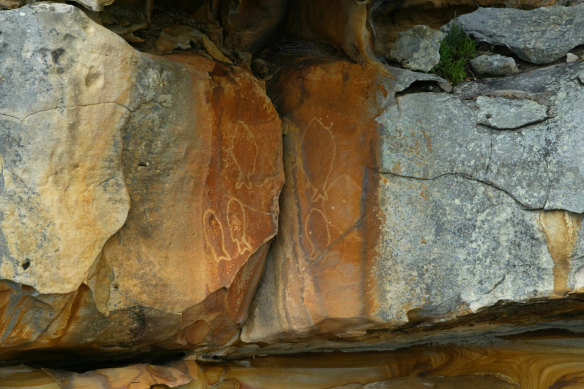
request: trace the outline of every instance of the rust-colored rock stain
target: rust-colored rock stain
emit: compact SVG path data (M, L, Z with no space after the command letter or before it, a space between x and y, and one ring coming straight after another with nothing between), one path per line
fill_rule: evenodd
M548 250L554 262L554 292L559 295L564 295L569 291L568 286L568 277L570 269L570 259L578 237L579 232L581 227L582 215L572 213L567 211L558 210L552 211L540 211L538 218L539 223L545 234L547 241Z

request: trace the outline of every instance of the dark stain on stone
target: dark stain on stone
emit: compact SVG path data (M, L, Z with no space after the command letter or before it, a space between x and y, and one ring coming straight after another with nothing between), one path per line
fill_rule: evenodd
M60 57L64 54L65 50L63 48L59 48L57 49L52 51L51 54L53 61L56 64L60 63L59 62Z

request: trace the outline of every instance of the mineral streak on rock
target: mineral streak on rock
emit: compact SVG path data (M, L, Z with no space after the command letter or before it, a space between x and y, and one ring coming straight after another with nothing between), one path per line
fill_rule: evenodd
M557 294L564 294L569 291L568 284L568 276L570 272L570 261L577 243L580 232L582 215L572 213L565 211L558 210L556 211L542 211L539 216L539 221L547 239L547 244L548 250L554 262L554 289Z

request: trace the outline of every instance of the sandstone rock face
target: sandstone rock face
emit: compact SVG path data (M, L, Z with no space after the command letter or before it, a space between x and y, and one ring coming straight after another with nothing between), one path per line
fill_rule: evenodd
M474 12L456 18L456 22L470 35L475 39L493 44L507 47L523 60L536 64L546 64L551 63L565 56L572 48L584 44L584 37L581 33L584 29L584 4L568 7L559 6L545 7L530 11L506 8L480 8Z
M376 58L372 48L372 30L370 16L371 6L378 2L374 0L357 1L351 0L300 0L290 2L288 18L288 32L302 38L321 40L342 49L349 58L358 63L375 62Z
M257 50L271 38L273 33L281 24L285 18L288 5L288 0L223 0L221 5L222 11L221 19L225 27L226 37L226 46L236 49L253 52Z
M417 318L432 322L475 312L503 300L523 302L535 298L552 298L583 288L581 272L582 245L581 218L584 201L584 180L580 150L584 141L584 89L577 78L584 64L564 64L505 78L465 84L454 95L442 93L407 93L393 99L404 76L392 68L387 75L372 68L340 63L298 66L283 74L276 88L285 130L285 167L287 179L281 200L282 212L279 234L271 250L265 277L257 294L254 311L241 336L245 342L269 342L297 339L316 334L333 334L339 337L362 335L369 328L395 328ZM323 98L321 85L326 85L327 99Z
M202 342L220 343L229 340L242 322L261 273L268 241L276 232L279 193L282 183L280 119L260 84L249 72L195 56L178 56L165 60L139 54L113 33L93 23L79 10L66 4L40 4L0 13L0 272L2 280L2 348L7 349L26 343L28 348L50 345L120 345L161 344L181 347Z

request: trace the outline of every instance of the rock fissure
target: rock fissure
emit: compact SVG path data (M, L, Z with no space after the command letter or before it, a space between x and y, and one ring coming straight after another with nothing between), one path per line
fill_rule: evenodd
M464 179L485 185L505 194L515 202L522 208L529 211L534 211L543 210L543 207L532 207L522 202L510 192L504 189L492 182L474 177L466 173L458 173L454 172L450 173L445 173L430 177L423 177L411 176L400 174L390 171L379 170L379 169L368 167L370 169L380 174L385 175L406 179L409 179L423 181L434 181L439 180L445 177L460 177Z
M102 102L104 103L84 104L78 104L70 106L59 106L52 108L41 110L31 113L27 114L23 117L19 117L3 113L0 113L0 115L12 118L17 120L21 122L21 123L25 121L29 118L36 115L43 113L54 111L72 109L82 107L89 107L105 105L109 105L109 104L118 106L124 109L129 113L132 113L129 108L123 105L116 102Z

